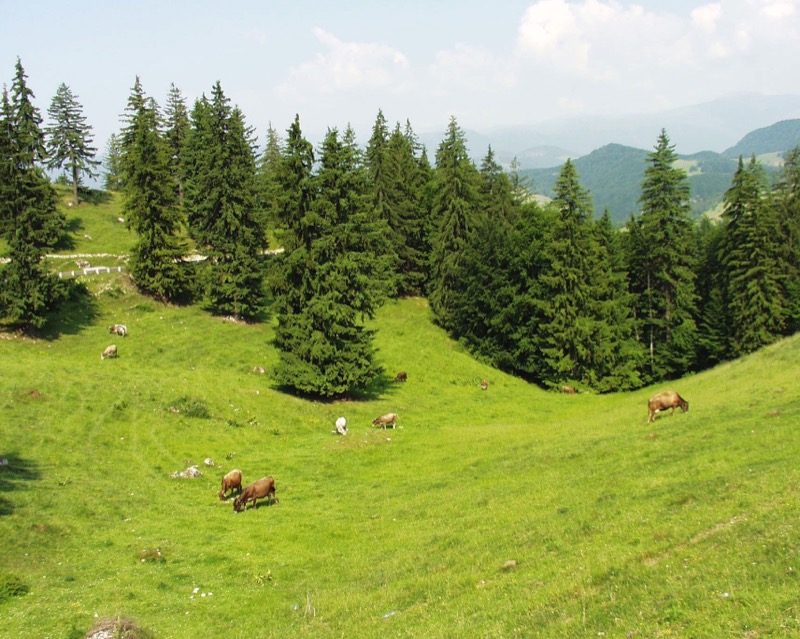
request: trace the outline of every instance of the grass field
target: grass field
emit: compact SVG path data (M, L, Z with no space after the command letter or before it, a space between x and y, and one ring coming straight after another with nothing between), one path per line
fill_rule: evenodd
M138 295L120 273L86 279L92 305L75 302L41 340L2 335L0 346L0 455L9 461L0 471L0 637L78 639L100 618L123 614L152 631L158 639L317 637L800 637L800 601L798 597L800 497L800 335L750 356L667 385L622 394L564 396L544 391L478 363L436 327L422 298L389 303L373 322L385 375L358 401L318 403L281 394L271 384L273 321L250 325L228 322L193 307L166 307ZM221 476L237 466L249 482L267 474L275 476L280 502L237 513L217 496ZM83 204L75 214L96 248L119 232L112 202L108 210ZM690 403L689 413L663 414L647 425L646 399L667 386L677 389ZM401 415L397 430L372 429L372 418L390 410ZM171 474L197 463L204 476L177 480ZM112 339L106 327L115 322L128 324L129 337ZM348 436L330 434L339 415L348 418ZM121 357L101 362L100 352L114 341ZM409 373L405 385L390 382L400 369ZM112 254L126 249L120 239L112 239Z

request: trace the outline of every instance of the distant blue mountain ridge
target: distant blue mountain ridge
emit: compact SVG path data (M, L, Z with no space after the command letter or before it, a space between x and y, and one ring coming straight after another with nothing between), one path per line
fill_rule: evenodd
M779 122L748 133L736 144L721 153L705 151L687 155L679 154L680 166L687 172L691 189L693 213L698 216L713 209L719 204L730 185L741 155L746 159L754 155L760 159L768 175L775 176L779 173L782 154L800 145L800 119ZM607 208L614 224L623 225L638 208L647 156L651 151L617 144L608 144L573 161L583 187L588 189L593 199L595 215L599 217ZM527 169L519 172L535 193L550 197L562 165L544 169Z

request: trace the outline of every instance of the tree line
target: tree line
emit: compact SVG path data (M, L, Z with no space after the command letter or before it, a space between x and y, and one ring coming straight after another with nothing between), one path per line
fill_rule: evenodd
M317 149L304 136L297 115L283 137L269 125L262 151L243 113L225 95L219 82L190 106L173 84L163 109L144 90L138 77L129 95L120 132L110 137L105 154L105 189L121 192L126 225L137 234L129 265L130 276L141 292L166 303L200 303L211 312L257 322L267 307L276 317L277 383L289 391L331 398L364 388L381 373L368 322L386 300L406 296L427 296L434 320L482 361L548 388L567 384L600 392L631 389L679 376L746 354L797 330L800 320L800 148L787 153L780 181L770 186L757 159L740 160L719 222L690 218L690 188L665 130L647 157L638 210L622 229L613 227L608 210L597 218L572 160L561 168L552 201L540 204L513 167L508 172L496 162L491 146L478 166L470 158L464 132L453 117L431 163L409 122L390 126L380 110L365 148L358 147L354 130L330 128ZM9 262L0 268L0 314L8 324L31 330L41 328L65 297L63 287L46 268L43 254L63 239L67 227L45 168L64 167L76 205L80 175L93 175L95 150L77 98L62 84L48 112L53 124L43 129L20 61L10 91L4 89L0 127L0 231L7 241ZM265 258L271 237L285 251ZM191 246L207 258L200 262L186 260Z

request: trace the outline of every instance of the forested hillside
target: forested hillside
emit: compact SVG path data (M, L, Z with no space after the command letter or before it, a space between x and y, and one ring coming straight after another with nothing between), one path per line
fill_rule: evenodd
M774 177L754 157L731 161L708 153L680 159L663 129L649 153L613 144L550 173L552 201L540 205L520 172L503 170L490 147L479 164L472 161L466 136L454 117L431 158L409 122L390 124L379 110L366 148L357 145L355 130L331 128L318 148L305 139L298 115L283 135L269 126L262 152L255 131L218 82L191 106L173 84L163 109L136 79L130 93L120 132L108 143L104 187L119 194L122 209L116 219L131 232L125 272L139 292L163 304L197 305L209 313L247 323L275 320L276 378L285 392L311 397L338 398L360 393L381 375L369 321L389 299L426 296L435 321L482 361L548 388L566 385L597 392L624 390L678 377L758 349L800 328L800 146L788 151ZM5 263L0 268L0 316L5 328L38 335L62 306L82 298L80 285L57 279L48 256L71 249L83 231L66 213L81 205L79 180L94 173L94 147L80 105L65 87L54 100L50 125L44 128L20 61L0 118L0 230L5 240ZM73 195L67 208L59 199L44 168L62 165ZM723 192L722 222L697 221L696 210ZM596 192L606 187L614 200L598 211ZM273 259L264 258L268 247L283 249Z
M752 155L782 154L800 144L800 120L788 120L751 132L734 146L721 153L708 151L687 155L679 155L681 165L687 172L691 187L691 213L696 217L720 204L736 170L737 159L741 155L748 159ZM586 155L572 160L584 184L591 194L595 211L601 213L608 208L613 223L623 225L632 214L639 211L640 186L644 171L647 151L617 144L608 144ZM520 175L531 182L533 191L552 198L560 166L551 168L521 170ZM777 167L765 162L764 170L773 180L779 172Z

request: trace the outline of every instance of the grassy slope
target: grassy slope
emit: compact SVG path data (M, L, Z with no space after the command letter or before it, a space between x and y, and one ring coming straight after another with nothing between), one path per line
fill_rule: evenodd
M424 300L408 300L386 306L375 321L380 358L390 379L399 369L408 371L407 384L376 384L369 401L328 403L303 401L278 393L253 366L273 367L272 326L231 324L192 308L162 307L133 293L119 274L91 279L96 305L91 318L64 323L74 328L49 341L0 340L0 451L12 464L0 468L0 576L15 575L31 588L27 595L0 600L3 637L80 637L98 616L123 613L165 637L395 637L623 636L634 631L638 637L800 636L797 601L800 392L800 336L672 385L690 401L691 410L646 424L646 399L655 389L605 396L550 394L477 363L431 324ZM236 514L215 496L222 473L236 465L250 481L268 473L276 477L280 504ZM99 354L112 340L104 328L116 321L128 324L130 336L116 339L121 358L101 362ZM172 480L171 473L210 457L218 465L196 480ZM397 410L402 428L384 433L369 427L373 416ZM209 419L192 418L172 411L194 401L208 407ZM338 415L346 415L352 433L343 438L330 434ZM160 548L165 562L141 562L141 551ZM491 383L486 393L478 385L483 376Z

